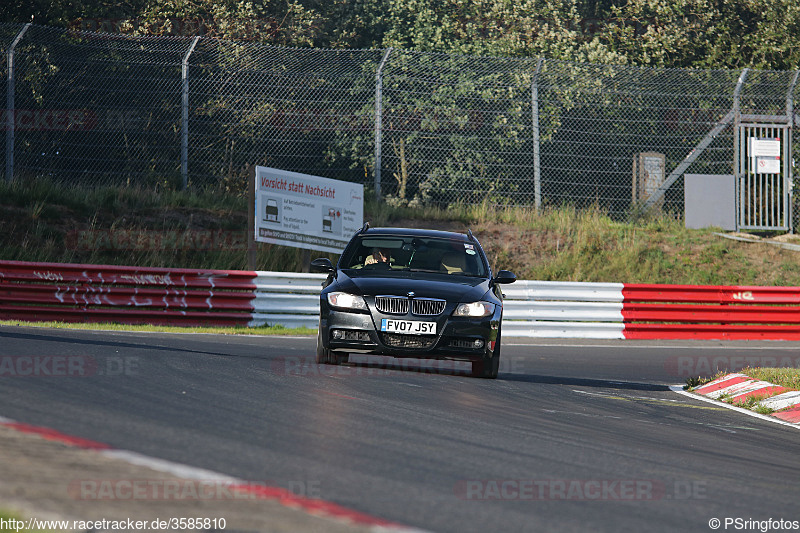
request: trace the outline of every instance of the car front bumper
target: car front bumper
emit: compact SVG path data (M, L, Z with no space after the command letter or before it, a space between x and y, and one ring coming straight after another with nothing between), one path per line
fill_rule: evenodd
M444 314L434 317L384 315L371 309L370 313L341 311L323 307L320 317L321 340L325 348L340 352L385 355L403 358L443 359L475 361L489 358L493 354L498 337L502 311L502 307L498 304L493 315L481 318L452 317L450 305ZM438 332L434 335L422 335L387 333L378 330L383 318L393 319L436 322Z

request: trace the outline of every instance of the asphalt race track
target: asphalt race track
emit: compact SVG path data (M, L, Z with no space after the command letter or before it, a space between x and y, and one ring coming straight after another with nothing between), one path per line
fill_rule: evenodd
M0 331L0 371L0 416L146 454L292 490L410 526L438 532L499 531L710 531L709 519L800 520L800 431L672 393L667 386L683 383L687 373L703 373L713 365L767 364L800 357L797 343L646 342L504 340L500 377L492 381L464 376L465 364L449 363L439 370L401 367L395 359L381 359L340 367L320 367L313 363L314 338L118 333L3 327ZM15 365L24 355L41 363L34 375L14 376ZM63 377L44 357L67 356L74 371Z

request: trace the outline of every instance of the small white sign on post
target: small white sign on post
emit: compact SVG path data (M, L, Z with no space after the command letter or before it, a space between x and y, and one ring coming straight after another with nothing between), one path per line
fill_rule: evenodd
M760 157L756 157L756 174L780 174L781 172L780 157L758 156Z
M255 166L255 241L335 253L341 253L353 234L363 226L363 185L267 167Z
M780 139L765 139L754 137L750 137L750 157L780 157Z

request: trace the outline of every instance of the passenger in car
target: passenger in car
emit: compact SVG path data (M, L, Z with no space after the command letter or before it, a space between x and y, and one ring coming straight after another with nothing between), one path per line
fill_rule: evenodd
M447 272L449 274L458 274L463 273L466 269L466 261L465 254L462 252L450 251L452 252L446 252L442 257L440 270Z

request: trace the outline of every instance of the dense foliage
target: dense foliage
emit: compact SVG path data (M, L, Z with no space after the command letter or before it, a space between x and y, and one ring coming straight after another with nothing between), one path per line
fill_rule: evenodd
M435 52L509 56L534 56L588 62L666 67L739 68L747 66L761 69L792 70L800 68L800 48L795 44L800 32L800 3L794 0L449 0L445 2L424 0L133 0L120 3L103 0L7 0L0 5L0 20L75 27L88 19L114 20L114 30L142 34L198 34L284 45L344 48L376 48L393 47Z

